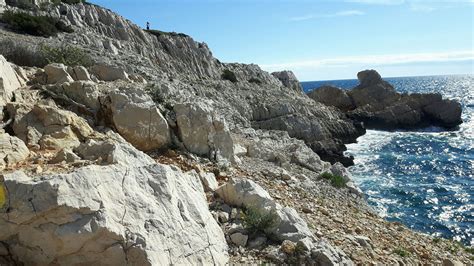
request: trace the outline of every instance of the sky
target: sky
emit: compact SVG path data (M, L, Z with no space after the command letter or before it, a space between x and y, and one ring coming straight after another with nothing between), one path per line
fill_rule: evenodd
M267 71L292 70L301 81L344 79L355 78L358 71L365 69L376 69L385 77L415 76L451 74L474 74L474 0L273 0L90 0L90 2L109 8L144 28L148 20L154 29L187 33L197 41L207 43L216 58L224 62L255 63Z

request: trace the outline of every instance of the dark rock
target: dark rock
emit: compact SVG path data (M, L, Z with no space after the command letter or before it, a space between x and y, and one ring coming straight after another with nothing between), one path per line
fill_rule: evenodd
M322 86L322 87L315 89L307 94L311 99L329 106L333 106L341 110L346 111L351 110L355 108L355 106L351 98L343 89L331 86Z
M282 71L278 72L273 72L272 75L281 81L285 87L292 89L292 90L300 92L303 91L302 87L298 80L292 71Z

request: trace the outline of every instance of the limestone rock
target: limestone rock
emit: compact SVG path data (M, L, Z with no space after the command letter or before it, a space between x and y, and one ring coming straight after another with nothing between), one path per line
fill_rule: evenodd
M332 247L330 244L323 240L318 243L318 245L311 251L312 257L320 265L336 266L337 265L354 265L354 263L345 255L343 251L336 247Z
M101 101L103 114L108 115L107 119L113 128L129 142L140 150L147 151L166 147L170 142L170 134L168 124L150 97L142 90L134 88L122 88L117 90L109 92L107 96L103 97Z
M91 68L91 72L95 75L101 80L106 81L125 80L129 80L128 74L126 73L124 69L121 68L103 64L98 64L100 65L96 65Z
M4 169L5 167L13 165L26 159L29 155L29 151L24 142L16 137L10 135L6 133L0 133L0 170Z
M252 181L245 179L233 179L224 185L218 188L216 192L227 204L238 206L252 207L262 211L275 211L279 219L279 223L277 227L273 229L273 233L281 240L290 240L295 242L305 238L314 239L314 237L306 223L298 214L294 209L287 207L283 207L274 201L264 189Z
M76 162L76 161L80 160L80 157L75 154L71 149L62 149L62 150L58 152L54 158L49 161L50 164L55 164L63 162L70 163Z
M20 81L15 71L10 63L6 61L6 59L0 54L0 106L5 104L11 100L14 91L21 87Z
M174 105L174 109L180 137L187 150L195 154L207 156L218 161L222 159L232 162L234 161L234 145L228 128L224 119L216 114L210 103L201 102L195 103L187 103Z
M232 242L238 246L245 247L247 245L248 237L248 236L238 232L231 235L230 236Z
M214 174L212 173L210 173L202 172L198 174L200 178L205 190L208 191L215 191L218 187L218 183Z
M58 149L78 147L79 143L93 133L93 130L85 120L74 113L69 111L58 109L57 107L38 104L34 105L14 103L7 104L7 109L10 115L15 118L14 122L12 127L16 136L25 142L27 146L33 146L38 145L44 149Z
M336 87L328 86L323 86L313 90L307 94L311 99L329 106L333 106L341 110L346 111L351 110L355 107L351 99L344 90Z
M90 166L78 169L71 173L39 177L34 179L21 172L4 175L5 185L9 190L9 206L12 211L8 214L0 213L0 241L8 247L14 260L26 264L46 265L51 264L70 265L79 264L114 265L166 265L170 264L183 265L206 264L225 265L228 259L226 242L223 233L210 214L198 176L184 173L175 168L156 164L145 166L136 166L130 164L125 166L118 165L104 166Z
M66 82L70 82L74 81L72 77L69 74L65 65L61 64L53 63L55 64L50 64L44 67L44 70L46 74L47 78L46 82L48 83L46 84L57 84L57 83L61 84Z
M299 92L303 91L302 87L295 75L292 71L281 71L279 72L273 72L272 75L282 82L282 84L286 87Z
M68 71L72 78L76 81L90 81L91 79L90 75L88 71L85 67L81 66L76 66L74 67L68 68Z

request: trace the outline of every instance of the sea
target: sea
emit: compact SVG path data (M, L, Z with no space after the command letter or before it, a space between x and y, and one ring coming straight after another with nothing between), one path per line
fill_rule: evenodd
M355 166L349 168L355 181L364 192L371 206L382 216L391 221L398 221L415 230L435 236L456 240L468 246L474 246L474 75L452 75L448 76L435 76L383 78L395 87L397 91L404 93L440 93L445 97L458 100L462 104L463 110L462 116L463 122L456 131L446 131L440 128L432 127L419 130L401 131L388 131L368 130L366 135L359 137L356 144L349 144L347 153L355 157ZM332 80L326 81L302 82L303 89L307 92L324 85L332 85L348 90L358 85L358 80Z

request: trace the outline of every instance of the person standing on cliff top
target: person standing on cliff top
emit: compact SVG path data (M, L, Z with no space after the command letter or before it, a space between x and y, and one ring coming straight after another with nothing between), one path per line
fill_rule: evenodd
M148 21L146 24L146 29L149 30L150 30L150 24Z

